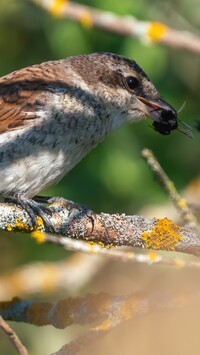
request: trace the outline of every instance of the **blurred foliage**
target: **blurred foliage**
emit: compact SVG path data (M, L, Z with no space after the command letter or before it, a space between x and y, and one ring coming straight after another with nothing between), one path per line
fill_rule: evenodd
M198 104L200 93L200 73L199 56L154 44L141 43L137 39L124 37L92 28L88 29L84 28L79 24L64 19L54 18L44 11L27 0L0 0L0 76L12 71L32 64L73 55L98 51L104 51L115 52L135 59L149 75L163 97L177 109L186 101L186 106L180 114L180 118L193 126L195 125L195 119L199 118ZM147 147L153 150L160 162L179 189L183 188L195 176L199 173L199 133L195 133L195 139L190 139L179 132L174 132L169 136L164 137L150 129L151 121L145 121L135 125L125 126L111 135L96 149L92 152L57 185L50 188L46 193L50 195L59 195L85 204L96 211L136 213L139 208L149 203L156 203L166 198L163 192L153 180L150 172L140 156L141 149ZM177 1L173 2L143 0L139 2L128 0L121 1L81 0L82 3L123 15L132 15L142 20L160 20L174 27L196 30L197 22L197 15L200 11L199 3L194 9L187 1ZM37 246L30 242L25 244L23 237L11 240L14 249L20 250L20 260L33 259L39 254L38 258L44 258L44 247L41 255L41 246ZM46 257L56 257L61 254L50 247ZM22 245L29 250L23 258L21 249ZM3 240L4 247L10 242Z
M196 55L154 44L141 43L137 39L124 37L92 28L88 29L84 28L79 24L63 19L54 18L44 11L27 0L0 0L0 75L2 76L14 70L40 62L69 56L98 51L105 51L114 52L135 59L149 75L163 97L177 109L186 101L186 106L179 115L182 120L193 126L199 117L200 83L200 58ZM164 137L150 129L151 121L145 121L135 125L125 126L111 135L92 152L57 185L50 188L45 193L53 196L59 195L87 205L94 211L136 213L138 209L149 204L154 204L167 199L164 193L153 179L146 165L140 156L141 149L147 147L153 150L162 165L179 189L184 188L190 180L199 174L199 147L200 133L196 132L193 141L179 132L174 132L169 136ZM105 0L83 0L79 2L123 15L131 15L143 20L162 21L170 26L184 30L199 31L200 7L200 2L196 0L187 1L145 0L137 1L127 0L119 1ZM62 250L53 246L46 246L37 245L24 235L8 237L5 233L0 240L1 256L1 271L12 269L18 264L39 260L56 260L67 254ZM28 336L24 326L20 332L21 325L17 325L19 334L28 347L32 347L31 340ZM40 340L42 330L33 328L32 332L38 332ZM5 346L1 344L1 353L6 354ZM51 336L44 341L49 342Z

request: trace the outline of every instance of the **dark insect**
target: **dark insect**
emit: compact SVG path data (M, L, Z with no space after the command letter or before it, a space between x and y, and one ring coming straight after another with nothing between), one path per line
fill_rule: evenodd
M187 136L191 138L193 138L192 129L190 126L180 120L177 116L177 112L174 110L162 110L160 114L160 120L158 121L154 121L152 127L153 125L154 130L159 132L161 134L165 135L169 135L172 131L176 129ZM179 127L179 123L183 126L184 127ZM199 130L200 128L200 122L199 124Z
M178 128L178 120L176 111L168 110L163 110L160 115L160 119L159 121L155 121L153 122L153 126L154 130L159 132L159 133L164 135L168 135L170 134L172 130L174 130Z

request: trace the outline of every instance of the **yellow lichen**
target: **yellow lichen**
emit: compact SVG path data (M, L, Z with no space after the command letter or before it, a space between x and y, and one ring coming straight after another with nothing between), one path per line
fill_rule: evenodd
M89 243L91 246L98 245L100 245L103 249L105 246L102 242L90 241L89 241ZM89 239L88 237L84 237L84 238L87 242Z
M99 246L103 248L109 249L117 247L115 245L111 243L109 244L105 244L101 241L89 241L89 243L92 249L90 250L95 251L96 251L95 248L92 247ZM84 236L84 240L88 241L89 238L85 238Z
M93 21L91 13L89 11L85 11L81 14L80 21L80 22L83 27L90 28L93 26Z
M181 259L176 259L175 261L177 268L181 268L185 266L185 261Z
M135 255L135 254L136 253L132 252L129 251L125 253L125 257L131 259L133 259Z
M183 238L181 234L179 232L181 228L181 227L173 223L173 222L166 218L162 219L158 219L156 225L153 227L151 232L143 232L141 238L144 242L147 249L153 249L157 250L161 249L166 250L175 250L178 242L179 242L184 239Z
M37 216L37 229L42 229L44 225L42 218L39 216Z
M163 37L166 32L168 28L167 26L161 23L157 22L151 22L148 27L147 30L147 34L150 38L150 39L154 41L158 41Z
M157 253L153 252L150 252L148 255L149 258L151 262L155 261L157 258Z
M57 17L61 15L62 13L63 8L68 2L68 0L52 0L49 5L48 10L53 16Z
M10 225L7 226L7 230L9 231L16 230L24 232L30 232L34 230L34 227L29 225L25 220L23 222L22 220L19 216L15 222L15 225L13 227ZM40 231L43 227L44 226L42 218L38 216L37 219L37 230L39 230Z
M187 204L185 199L180 199L178 203L179 206L183 209L187 208Z
M60 200L60 202L58 199L57 201L53 201L53 202L49 204L49 207L55 207L53 206L63 207L67 207L66 204L67 203L63 200L64 201Z
M138 306L138 302L139 300L133 296L124 301L119 309L119 315L120 319L122 319L127 320L132 319L134 313Z
M96 243L99 245L103 248L105 248L105 244L104 243L100 241L101 242Z
M13 227L9 224L7 227L7 231L9 231L9 232L13 230Z
M15 223L15 228L19 230L21 230L25 232L29 232L33 230L33 227L28 225L26 222L27 221L22 221L20 217L18 217Z
M37 243L41 243L45 242L45 235L42 231L38 230L34 231L31 233L32 238L33 238L35 239Z
M107 243L106 248L111 249L112 248L116 248L116 246L112 243L109 244L108 245Z
M106 331L110 329L112 325L111 321L108 319L105 320L98 326L93 329L95 330L99 330Z

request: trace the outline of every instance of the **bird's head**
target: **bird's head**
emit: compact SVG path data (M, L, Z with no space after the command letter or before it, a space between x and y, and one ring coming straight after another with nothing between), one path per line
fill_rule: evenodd
M146 74L135 61L115 54L107 53L96 53L78 57L79 62L79 74L92 88L93 93L102 99L113 111L113 124L114 128L120 125L125 121L135 122L145 117L150 117L153 121L152 127L161 134L168 135L175 129L185 131L179 128L179 121L176 110L172 106L162 99L152 82ZM183 132L184 133L190 135L189 133Z

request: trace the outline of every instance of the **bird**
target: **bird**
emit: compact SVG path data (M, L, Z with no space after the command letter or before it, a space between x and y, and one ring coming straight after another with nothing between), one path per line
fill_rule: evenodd
M17 70L0 78L0 196L6 200L16 203L26 210L30 216L33 223L36 223L36 215L40 215L46 225L50 224L48 213L49 211L38 195L41 191L62 179L79 161L95 147L111 132L118 128L124 123L129 122L133 123L142 119L146 116L153 120L153 128L160 133L167 135L179 127L177 112L172 106L162 99L157 90L147 75L135 61L117 54L101 52L68 57L63 59L41 63Z

